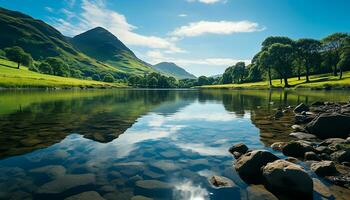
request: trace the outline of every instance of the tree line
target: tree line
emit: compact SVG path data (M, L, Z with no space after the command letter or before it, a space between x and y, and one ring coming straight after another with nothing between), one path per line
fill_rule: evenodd
M288 79L292 77L296 77L300 80L301 76L305 76L306 82L310 82L310 75L315 74L331 73L335 76L339 75L339 79L341 79L344 71L350 70L350 35L347 33L334 33L320 40L305 38L294 40L287 37L279 36L272 36L265 39L262 43L262 48L253 58L251 63L247 66L242 61L226 69L222 77L220 82L224 84L250 82L255 82L268 79L271 87L272 85L272 79L280 79L281 84L283 80L285 87L289 87Z

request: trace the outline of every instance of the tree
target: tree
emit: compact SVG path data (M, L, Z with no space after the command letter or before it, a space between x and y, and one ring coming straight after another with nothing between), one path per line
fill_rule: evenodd
M6 48L5 49L6 57L10 60L15 62L18 64L17 67L19 69L21 64L25 65L29 67L32 64L33 60L30 54L26 53L21 47L15 46L14 47Z
M280 76L280 77L284 79L285 87L289 87L288 80L292 73L292 68L294 57L294 50L292 46L288 44L283 44L277 43L272 45L271 45L268 50L269 58L271 61L271 65Z
M99 74L93 74L92 76L92 80L99 81L101 81L101 78Z
M202 76L198 77L198 78L197 82L198 86L207 85L208 83L208 78L205 76Z
M6 56L6 55L5 51L4 51L0 49L0 56L1 58L5 58Z
M103 82L110 82L111 83L115 81L115 79L112 74L109 73L105 75L103 79Z
M233 82L232 73L233 75L233 70L234 66L229 67L227 68L222 76L222 83L225 84L231 84Z
M304 65L306 74L306 82L310 82L309 81L310 70L313 64L315 64L315 60L317 60L320 58L320 54L321 42L317 40L311 39L299 39L296 43L298 59L299 57L301 62Z
M288 44L292 46L294 45L294 41L291 39L287 37L281 36L271 36L267 38L263 41L262 45L262 49L263 51L268 49L268 48L274 44L278 43L281 44Z
M82 72L80 70L76 69L72 69L70 72L71 77L78 78L82 78Z
M61 58L55 57L50 57L45 60L45 62L46 62L50 65L52 69L53 75L59 76L63 76L65 77L69 75L69 69L68 67Z
M53 74L53 72L52 68L48 63L44 62L43 62L39 65L38 69L41 73L48 74Z
M156 88L158 85L158 79L154 76L150 76L149 78L148 76L147 82L147 86L151 88Z
M235 83L242 83L244 80L246 72L245 69L245 63L243 62L237 62L234 67L233 74L233 79Z
M335 33L331 35L330 35L323 39L322 38L323 49L331 56L328 58L332 58L330 61L331 66L332 64L333 70L333 75L336 76L337 76L337 65L340 59L340 56L342 48L344 45L346 40L349 36L349 34L343 33Z
M259 58L259 62L263 69L267 69L268 77L270 86L272 86L272 82L271 69L271 64L272 64L270 59L270 55L269 55L268 51L264 51L260 54Z
M344 50L340 56L340 60L337 64L338 70L339 68L340 74L339 79L342 79L343 71L343 70L345 67L349 67L350 65L350 48L346 48L348 49Z

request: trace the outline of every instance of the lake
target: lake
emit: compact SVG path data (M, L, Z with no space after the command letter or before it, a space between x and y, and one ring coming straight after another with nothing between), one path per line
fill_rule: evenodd
M234 159L228 150L234 143L242 142L252 149L263 149L274 151L268 146L277 141L288 141L292 123L288 117L275 121L269 119L274 114L277 108L300 103L311 103L315 101L349 101L350 92L340 91L253 91L243 90L239 91L223 90L88 90L86 91L0 91L0 199L61 199L87 191L95 191L105 199L143 199L140 195L155 199L248 199L247 186L232 167ZM232 179L236 186L231 188L217 189L210 186L207 179L213 175L220 175ZM326 184L330 186L332 193L339 199L349 197L349 191L340 187ZM314 199L323 199L319 194L314 193ZM284 157L280 152L274 152L277 156Z

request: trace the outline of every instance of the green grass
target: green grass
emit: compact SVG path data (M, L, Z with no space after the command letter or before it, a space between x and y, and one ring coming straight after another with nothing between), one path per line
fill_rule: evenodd
M300 88L307 89L350 89L350 72L344 72L342 80L339 80L339 76L334 76L331 74L326 74L316 75L310 76L310 82L306 84L305 77L302 77L300 81L297 77L289 78L288 81L292 88L297 89L302 89ZM249 83L237 84L232 84L214 85L202 86L198 88L215 89L270 89L268 81L262 81L260 82ZM272 80L273 88L283 88L285 84L281 84L279 79Z
M18 70L16 63L6 60L0 58L0 87L7 88L70 88L74 87L93 88L118 87L125 87L127 86L122 84L116 83L108 83L96 81L85 80L48 75L35 72L28 70L28 68L22 66Z

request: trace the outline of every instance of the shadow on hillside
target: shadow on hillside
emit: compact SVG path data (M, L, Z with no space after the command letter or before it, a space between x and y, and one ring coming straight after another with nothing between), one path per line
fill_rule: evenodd
M311 80L308 82L306 82L306 81L295 84L292 85L292 87L300 85L307 83L314 83L321 82L330 81L335 80L330 78L331 77L323 77L321 78L316 78L318 79Z
M0 63L0 66L2 66L10 68L17 69L17 67L15 67L8 65Z

